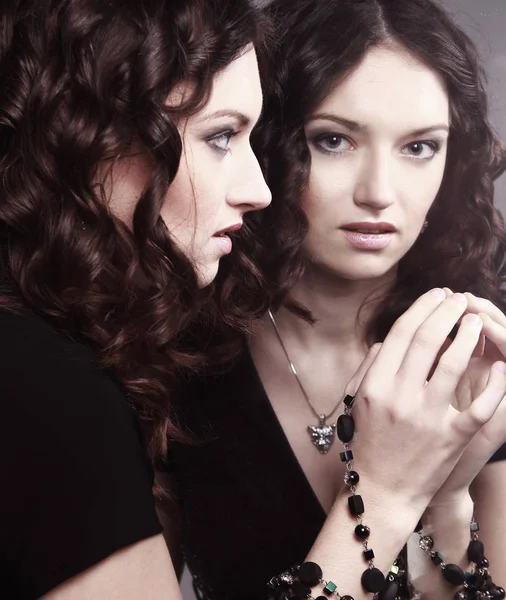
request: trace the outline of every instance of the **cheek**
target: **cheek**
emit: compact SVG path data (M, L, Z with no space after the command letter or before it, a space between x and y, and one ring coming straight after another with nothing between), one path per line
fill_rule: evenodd
M338 219L346 199L352 197L352 184L353 176L350 170L340 168L337 161L333 162L329 161L313 160L311 171L307 187L302 198L302 206L311 223L319 222L329 224L329 219Z
M414 228L419 226L418 220L425 220L426 214L430 209L436 198L442 183L444 171L444 161L440 161L431 165L429 169L420 169L415 176L406 177L403 187L403 197L405 201L405 211L418 219L413 224Z
M161 212L161 216L170 232L178 240L183 241L187 238L190 230L194 228L195 221L196 201L191 179L187 169L181 164L178 172L174 180L168 189Z
M220 213L223 203L225 185L222 170L206 152L198 149L187 152L182 158L178 172L167 193L161 215L167 226L171 235L188 254L197 257L203 252L210 238L222 225L219 219Z

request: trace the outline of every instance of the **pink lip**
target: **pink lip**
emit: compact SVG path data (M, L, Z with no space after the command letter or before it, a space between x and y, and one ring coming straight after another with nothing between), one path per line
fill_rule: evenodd
M226 255L232 253L232 241L229 236L223 235L217 236L212 236L217 242L219 250L222 255Z
M343 230L344 235L352 246L359 249L368 250L380 250L386 247L390 242L394 236L394 232L376 233L362 233L357 231Z
M369 222L357 222L344 225L340 228L343 232L349 243L354 247L358 249L374 251L383 249L389 244L397 230L393 224L385 222Z
M232 253L232 241L228 235L225 234L239 230L242 226L242 222L238 222L227 227L217 232L212 238L216 239L221 255L225 255Z

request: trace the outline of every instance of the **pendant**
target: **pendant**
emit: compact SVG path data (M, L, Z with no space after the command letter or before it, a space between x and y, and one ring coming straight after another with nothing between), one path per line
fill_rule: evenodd
M319 416L320 423L316 426L309 425L307 429L313 444L321 454L327 454L329 451L335 439L336 425L326 425L326 415L323 414Z

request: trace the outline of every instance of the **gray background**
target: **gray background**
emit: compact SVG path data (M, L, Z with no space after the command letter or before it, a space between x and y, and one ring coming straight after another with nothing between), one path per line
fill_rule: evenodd
M492 123L502 139L506 140L506 37L505 33L506 23L506 0L443 0L443 3L461 25L474 40L480 50L485 63L489 79L489 87ZM506 175L498 181L496 196L496 203L506 215ZM190 579L186 571L181 584L185 600L194 600L195 596L191 590ZM257 0L258 4L265 3L265 0Z

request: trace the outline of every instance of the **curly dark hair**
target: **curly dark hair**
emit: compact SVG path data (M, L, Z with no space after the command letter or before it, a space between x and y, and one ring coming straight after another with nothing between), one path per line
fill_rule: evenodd
M439 5L431 0L275 0L266 10L278 27L276 48L271 59L269 88L265 98L263 119L256 142L273 196L273 203L262 214L250 217L263 236L262 247L255 249L270 284L266 290L273 307L279 307L283 302L302 316L310 318L309 314L290 301L289 292L305 268L301 245L307 231L307 222L299 201L310 171L310 155L304 132L305 119L373 46L394 42L402 45L442 76L446 84L450 101L450 133L446 167L441 187L428 216L429 227L399 263L396 283L382 300L368 326L367 337L370 342L384 339L395 319L422 293L434 286L447 286L455 290L470 291L487 298L504 308L505 304L501 292L504 283L506 238L502 218L493 203L494 181L506 168L506 152L488 122L484 73L474 44Z
M177 173L183 145L175 122L202 109L210 94L213 77L253 43L262 69L267 49L264 18L245 0L7 0L1 7L0 72L0 267L7 289L0 296L1 307L15 309L25 307L50 320L61 332L94 348L99 366L116 374L130 396L144 424L150 457L164 456L167 437L179 435L168 402L178 374L198 366L201 358L187 348L181 332L195 319L203 293L199 288L193 266L174 244L160 214L166 191ZM150 158L153 164L149 185L137 203L131 230L109 212L101 166L122 159L134 141ZM191 83L192 92L177 109L166 106L167 95L180 83ZM235 254L238 267L248 259L243 254ZM248 314L235 312L237 320L248 320Z

